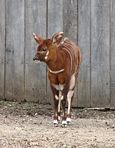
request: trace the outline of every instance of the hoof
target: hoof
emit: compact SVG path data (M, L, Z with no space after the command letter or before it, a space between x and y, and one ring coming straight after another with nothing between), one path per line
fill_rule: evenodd
M64 120L62 122L62 127L67 127L67 122L68 121Z
M54 127L58 127L58 121L56 120L53 121Z
M66 122L67 120L67 124L70 124L71 122L71 118L67 117Z

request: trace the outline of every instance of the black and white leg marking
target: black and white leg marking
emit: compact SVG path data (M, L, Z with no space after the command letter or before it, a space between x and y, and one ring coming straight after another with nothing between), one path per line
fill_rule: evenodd
M60 114L61 108L61 102L63 99L62 91L63 89L63 85L59 85L61 84L53 86L59 91L59 96L55 95L55 99L58 100L58 111Z
M57 90L58 94L54 92L54 95L55 99L54 97L55 101L58 101L57 108L56 106L57 110L57 119L55 120L54 118L54 125L57 125L58 123L59 118L60 119L61 106L61 102L63 99L62 91L63 89L63 85L58 84L60 85L54 85L53 83L52 87L54 91L54 88L56 92Z
M54 97L54 122L53 120L54 126L58 126L58 98L57 100L55 96L58 96L59 95L59 91L57 90L51 85L52 92Z

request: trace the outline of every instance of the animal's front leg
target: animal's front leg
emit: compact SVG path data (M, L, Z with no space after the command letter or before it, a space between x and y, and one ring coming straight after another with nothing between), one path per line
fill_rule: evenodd
M58 99L57 101L54 97L54 122L53 120L54 126L58 126Z
M65 126L63 127L67 126L66 115L65 109L66 105L67 98L68 88L69 88L68 85L65 85L64 90L63 88L62 94L63 98L62 103L63 117L62 118L62 126Z
M58 110L59 98L58 100L59 96L58 98L59 94L59 91L57 90L51 85L51 89L53 94L54 100L54 118L53 116L54 119L53 124L54 122L54 126L58 126Z
M65 97L62 101L62 108L63 112L62 121L62 126L65 127L67 126L66 115L65 108L66 104L66 100Z

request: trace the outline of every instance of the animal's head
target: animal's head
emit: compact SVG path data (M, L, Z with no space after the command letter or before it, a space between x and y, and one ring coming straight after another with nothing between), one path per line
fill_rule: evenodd
M55 33L52 37L53 38L47 39L45 39L34 33L33 34L34 39L35 39L38 44L37 50L34 58L32 59L35 61L40 61L47 62L53 58L55 58L54 55L55 57L55 52L61 42L62 42L63 38L63 32L57 32L59 33Z

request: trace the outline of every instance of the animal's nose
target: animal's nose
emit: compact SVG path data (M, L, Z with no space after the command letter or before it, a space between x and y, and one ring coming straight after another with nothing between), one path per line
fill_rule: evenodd
M36 57L34 57L33 60L34 62L36 59Z
M33 59L33 61L39 60L37 56L36 55Z

